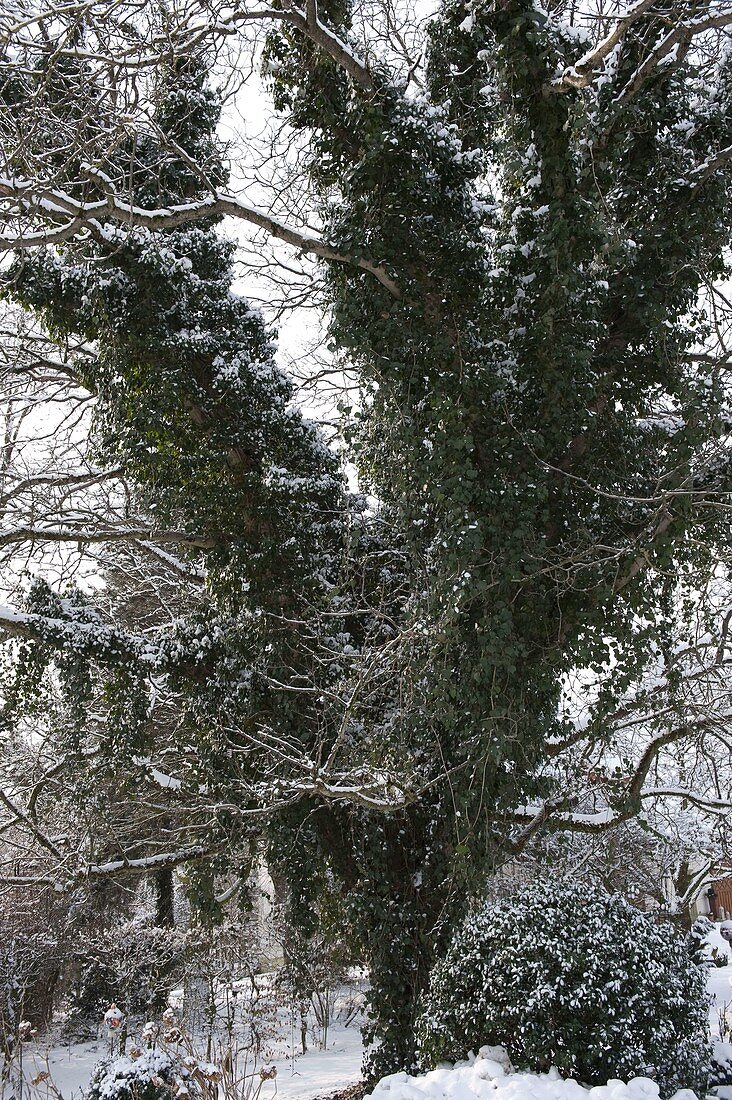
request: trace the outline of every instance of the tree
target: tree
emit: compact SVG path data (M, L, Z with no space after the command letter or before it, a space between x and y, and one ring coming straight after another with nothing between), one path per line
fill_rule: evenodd
M724 719L724 701L709 724L686 685L715 681L728 660L727 617L677 652L673 632L721 560L729 504L728 402L718 288L729 238L730 78L724 43L732 11L720 2L667 7L641 0L626 10L541 8L526 0L442 5L424 30L402 34L384 9L309 1L305 6L189 5L123 19L84 9L9 12L3 65L7 164L2 182L7 248L20 252L5 279L6 293L42 318L54 340L94 351L71 358L97 403L98 453L137 487L151 545L174 546L208 576L200 613L146 639L42 591L30 612L3 614L4 629L30 641L23 654L58 652L77 676L104 669L103 761L150 757L149 683L165 680L185 716L175 732L182 787L165 795L199 813L188 847L92 862L93 874L162 860L241 860L250 822L267 820L271 859L290 868L293 919L325 868L336 880L372 973L376 1071L412 1064L415 1009L435 954L490 868L545 828L607 829L637 813L646 794L728 805L728 795L652 783L658 761ZM336 461L315 431L289 409L290 386L274 368L262 320L230 296L231 250L216 233L214 220L226 214L319 258L333 354L359 380L359 400L344 411L343 444L375 506L343 493ZM248 34L291 148L271 177L272 210L262 210L228 182L212 135L218 109L194 61L204 47L231 73L224 45ZM595 783L584 764L623 743L619 770ZM571 677L592 686L581 722L566 704Z

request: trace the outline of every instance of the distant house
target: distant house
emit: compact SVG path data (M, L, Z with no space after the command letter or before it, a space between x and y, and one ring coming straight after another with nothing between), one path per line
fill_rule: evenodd
M732 917L732 874L728 871L723 877L712 879L706 891L706 895L709 906L711 920L724 920Z
M701 887L691 907L693 917L704 915L715 921L726 920L732 918L732 870L728 864L713 867Z

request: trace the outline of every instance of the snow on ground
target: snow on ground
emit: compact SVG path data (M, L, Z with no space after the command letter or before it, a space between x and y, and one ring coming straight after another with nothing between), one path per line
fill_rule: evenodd
M263 1081L257 1100L305 1100L337 1091L355 1083L360 1079L363 1049L359 1026L331 1026L326 1050L310 1049L305 1055L283 1056L263 1060L263 1068L277 1066L277 1077ZM93 1066L108 1054L107 1040L101 1039L93 1042L53 1047L37 1046L34 1052L26 1055L25 1076L29 1082L41 1071L50 1070L50 1081L39 1084L33 1091L38 1100L51 1100L57 1089L64 1100L79 1098L88 1084Z
M710 1030L715 1051L715 1058L718 1062L732 1066L732 992L732 945L720 935L720 925L716 925L707 935L707 953L712 957L713 951L718 958L727 958L726 966L712 966L708 973L707 986L712 999L710 1010ZM720 1100L732 1100L732 1086L723 1086L717 1090ZM726 920L722 926L731 926L732 922Z
M359 1027L351 1027L344 1030L326 1051L311 1050L305 1055L278 1067L276 1091L271 1082L265 1082L260 1095L261 1100L269 1100L276 1095L284 1100L322 1096L347 1087L360 1081L363 1047Z
M732 1028L732 945L722 938L719 925L715 925L706 938L708 955L716 950L717 956L722 958L726 956L728 961L726 965L721 967L713 966L709 969L707 982L709 992L712 998L710 1009L710 1029L712 1036L720 1037L720 1016L726 1011L729 1022L729 1027Z
M562 1079L556 1071L540 1074L524 1072L507 1072L507 1063L501 1048L483 1048L478 1057L452 1067L445 1066L418 1077L412 1077L403 1072L382 1079L372 1094L372 1100L657 1100L659 1093L658 1086L648 1078L638 1077L626 1083L614 1079L605 1085L586 1088L575 1081ZM689 1089L675 1093L675 1100L696 1100L695 1094Z

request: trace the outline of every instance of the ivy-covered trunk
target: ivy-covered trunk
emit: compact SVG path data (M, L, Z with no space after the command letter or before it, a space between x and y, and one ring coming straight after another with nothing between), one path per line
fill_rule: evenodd
M511 853L510 810L543 793L553 748L574 734L562 716L562 689L571 670L616 662L618 691L642 668L672 581L668 569L694 555L693 487L704 477L717 493L730 484L729 459L704 467L699 448L722 431L722 392L713 371L688 368L687 351L703 331L694 309L701 281L721 272L729 225L729 183L719 175L689 176L677 135L684 130L702 163L707 142L726 146L730 132L728 61L722 60L710 98L678 60L638 77L658 32L653 14L619 44L596 86L563 78L578 58L578 35L529 0L467 5L447 0L431 26L426 88L404 96L374 63L371 88L359 86L294 30L271 32L266 55L276 104L292 125L311 135L310 179L327 198L321 209L330 241L387 268L397 292L344 265L328 270L333 345L359 373L363 398L352 414L347 435L363 484L380 500L381 520L404 555L390 594L398 608L400 644L384 646L383 712L363 719L419 760L431 783L413 808L385 823L375 815L323 810L309 849L340 878L350 916L372 969L375 1049L370 1062L372 1074L414 1066L414 1019L430 966L456 917L480 890L493 865ZM340 5L321 4L320 17L346 38L350 16ZM678 419L670 426L653 417L660 392ZM598 702L598 728L615 695Z

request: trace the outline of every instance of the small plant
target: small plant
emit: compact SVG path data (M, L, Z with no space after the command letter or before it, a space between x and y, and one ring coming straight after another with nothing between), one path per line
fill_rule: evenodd
M110 1060L101 1061L93 1071L87 1094L88 1100L172 1100L200 1100L202 1092L191 1071L182 1060L161 1049L141 1049L133 1046L131 1052Z
M126 1053L102 1061L94 1068L86 1100L233 1100L257 1100L264 1081L274 1079L277 1074L276 1066L260 1067L255 1051L229 1034L216 1043L214 1053L215 1061L211 1061L212 1041L208 1036L206 1056L201 1054L192 1038L179 1021L174 1011L169 1008L162 1015L160 1023L149 1021L141 1029L138 1041L133 1041Z
M729 956L725 953L721 952L718 947L713 947L711 953L711 962L714 968L722 968L727 966L729 962Z

